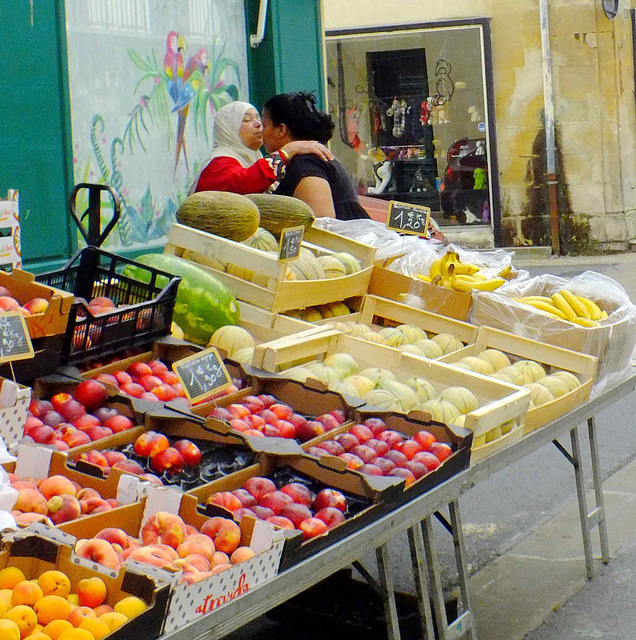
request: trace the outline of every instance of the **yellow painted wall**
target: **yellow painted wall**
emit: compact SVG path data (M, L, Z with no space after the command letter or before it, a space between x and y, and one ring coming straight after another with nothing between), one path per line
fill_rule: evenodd
M634 83L629 2L622 1L618 18L608 21L596 0L549 0L557 133L564 177L560 200L566 249L586 248L588 244L605 246L613 242L625 242L636 236L636 183ZM324 26L327 31L386 25L405 25L463 18L491 17L497 135L501 186L502 222L505 244L550 244L545 189L539 184L543 170L544 139L542 122L543 102L542 60L538 0L453 0L446 3L416 0L323 0Z

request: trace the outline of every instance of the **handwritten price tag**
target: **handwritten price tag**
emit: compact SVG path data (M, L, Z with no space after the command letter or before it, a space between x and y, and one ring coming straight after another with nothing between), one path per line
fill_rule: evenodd
M390 201L389 212L386 228L403 233L423 236L428 237L428 231L430 219L431 209L428 207L395 201Z
M301 224L300 226L285 228L281 233L279 248L279 261L288 261L296 259L299 256L305 228Z
M232 385L232 379L226 368L222 358L216 348L212 347L203 351L173 363L172 368L178 377L189 400L194 403L203 400Z
M9 311L11 312L0 313L0 363L17 360L28 359L34 357L34 352L24 315L19 311Z

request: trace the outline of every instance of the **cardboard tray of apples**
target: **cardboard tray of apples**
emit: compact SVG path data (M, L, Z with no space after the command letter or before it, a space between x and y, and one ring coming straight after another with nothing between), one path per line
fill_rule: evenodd
M171 596L162 633L169 633L198 618L213 614L218 609L277 575L284 543L283 531L251 518L242 518L240 525L228 518L206 516L198 511L196 498L170 489L151 488L142 502L132 504L115 514L98 514L80 522L67 523L60 528L78 538L75 547L80 556L105 566L117 568L133 561L162 577L171 583ZM143 633L137 637L158 637Z
M347 536L389 511L401 497L404 490L404 478L368 476L348 469L344 461L328 456L321 460L307 456L295 442L286 441L287 454L282 453L281 448L275 453L270 453L271 445L266 439L256 440L263 443L263 452L257 464L191 491L208 513L219 513L230 519L238 508L244 517L252 515L285 529L286 539L280 570L290 567Z
M78 627L90 632L92 637L107 637L111 640L128 640L132 638L156 638L161 634L170 594L170 584L139 566L123 566L116 570L110 570L80 558L73 552L74 538L57 530L34 524L32 529L4 534L0 551L0 582L12 591L13 602L23 603L11 607L0 621L0 638L30 638L37 624L42 625L45 636L57 637L66 630ZM79 605L73 608L71 601Z
M365 406L365 410L355 410L351 421L306 443L302 448L311 455L320 458L335 456L344 461L349 468L365 474L380 476L401 477L405 479L404 492L398 502L404 503L428 491L469 467L470 461L473 432L467 429L430 420L428 414L414 411L407 415L379 410L371 410Z

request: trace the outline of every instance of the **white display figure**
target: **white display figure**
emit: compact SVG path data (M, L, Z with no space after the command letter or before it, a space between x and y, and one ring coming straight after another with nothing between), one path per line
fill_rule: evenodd
M384 193L390 182L392 175L392 163L389 161L385 161L373 169L375 181L375 186L368 187L368 194L373 195L378 195Z

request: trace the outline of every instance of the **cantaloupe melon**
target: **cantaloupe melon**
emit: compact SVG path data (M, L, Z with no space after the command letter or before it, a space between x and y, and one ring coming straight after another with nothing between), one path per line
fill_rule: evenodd
M398 348L401 352L421 357L425 357L425 355L419 347L414 344L401 344Z
M274 236L267 230L259 227L253 235L244 242L248 245L256 249L263 251L278 251L278 242Z
M260 215L260 226L279 238L283 229L290 227L303 225L306 229L312 226L315 218L311 207L301 200L292 197L273 194L250 194L245 197L255 204Z
M317 280L324 279L325 277L324 271L319 261L310 253L308 254L302 254L296 259L288 264L288 268L294 275L297 280Z
M335 302L329 303L325 305L331 312L333 317L345 316L351 314L351 311L347 305L344 302L339 301Z
M406 384L416 392L420 403L424 403L437 397L437 393L434 387L426 380L420 377L415 377L408 380Z
M454 424L460 414L457 408L447 401L439 399L434 399L420 404L418 407L419 410L429 413L433 420L448 424Z
M337 382L342 381L343 376L340 373L321 362L319 363L313 362L305 365L306 368L311 371L312 377L328 386Z
M244 196L235 193L215 191L201 191L193 194L185 198L176 212L176 218L179 223L219 236L238 242L244 241L254 234L259 226L259 211L256 205Z
M233 360L242 364L251 364L252 360L253 360L254 348L249 347L245 347L235 352L232 357Z
M414 390L404 384L394 380L383 380L378 384L378 388L389 392L395 399L405 413L407 413L416 407L419 403L418 397Z
M446 333L442 333L435 336L431 339L436 342L441 348L444 355L458 350L464 347L463 342L458 338L450 334Z
M431 339L423 339L416 342L415 345L417 347L422 351L425 357L432 359L440 358L443 354L442 350L438 343Z
M415 343L420 340L427 339L427 335L425 331L417 326L409 325L401 325L396 328L400 331L404 337L403 342L406 343L411 344Z
M565 395L571 391L566 380L563 376L554 376L550 375L542 378L537 381L537 384L544 386L555 398L558 398Z
M487 349L479 353L478 357L482 358L489 363L494 370L496 372L505 367L511 364L509 359L506 354L499 350L493 349Z
M304 383L307 379L312 377L312 372L308 369L301 366L296 366L298 367L293 367L284 371L284 375L285 377L295 381Z
M381 389L373 389L363 396L366 403L377 408L389 411L401 411L402 409L392 394L385 390Z
M580 380L572 373L568 371L559 370L552 372L551 376L556 376L564 378L567 382L569 388L571 392L572 391L580 386L581 384Z
M213 346L223 351L231 358L237 351L246 348L254 348L254 340L250 333L244 328L234 325L227 325L218 329L211 337L208 346Z
M373 333L373 331L367 325L357 322L353 324L349 333L353 337L361 338L366 339L370 339L367 337Z
M300 318L307 322L316 322L322 320L322 316L320 312L316 308L312 307L308 307L301 311Z
M360 395L357 389L353 384L343 381L341 382L337 382L328 388L333 391L342 395L356 398Z
M551 402L554 398L551 392L544 386L540 384L536 383L528 383L523 386L531 392L531 400L534 406L537 407L547 403Z
M359 375L353 375L346 378L342 381L355 387L357 394L353 394L359 397L363 397L367 393L375 387L375 383L367 378L363 376Z
M391 372L387 370L380 368L368 368L364 370L359 372L359 375L367 378L373 382L376 387L380 382L384 380L396 380L395 375Z
M378 333L384 340L386 344L393 347L397 347L404 343L404 337L403 333L396 328L391 327L382 328Z
M468 356L461 359L458 364L462 364L470 370L474 372L479 373L483 375L491 375L495 373L493 367L486 361L478 357L474 356Z
M339 260L344 266L346 271L346 275L350 275L357 272L361 271L361 265L358 259L352 255L348 253L344 252L339 252L332 255Z
M499 379L502 379L516 385L520 385L526 384L527 381L524 379L524 375L523 371L511 365L501 369L495 374L492 377Z
M326 279L342 277L346 275L346 270L344 265L335 257L331 255L317 257L317 260L320 264L323 270Z
M525 384L535 382L546 375L544 368L537 362L530 360L520 360L512 365L513 367L521 372L523 376L523 383Z
M467 388L459 386L445 388L439 395L439 399L448 401L456 407L461 414L466 414L477 409L479 405L478 401L474 394Z
M357 362L350 354L344 353L335 353L326 357L324 361L325 365L334 369L344 377L351 375L357 370Z

